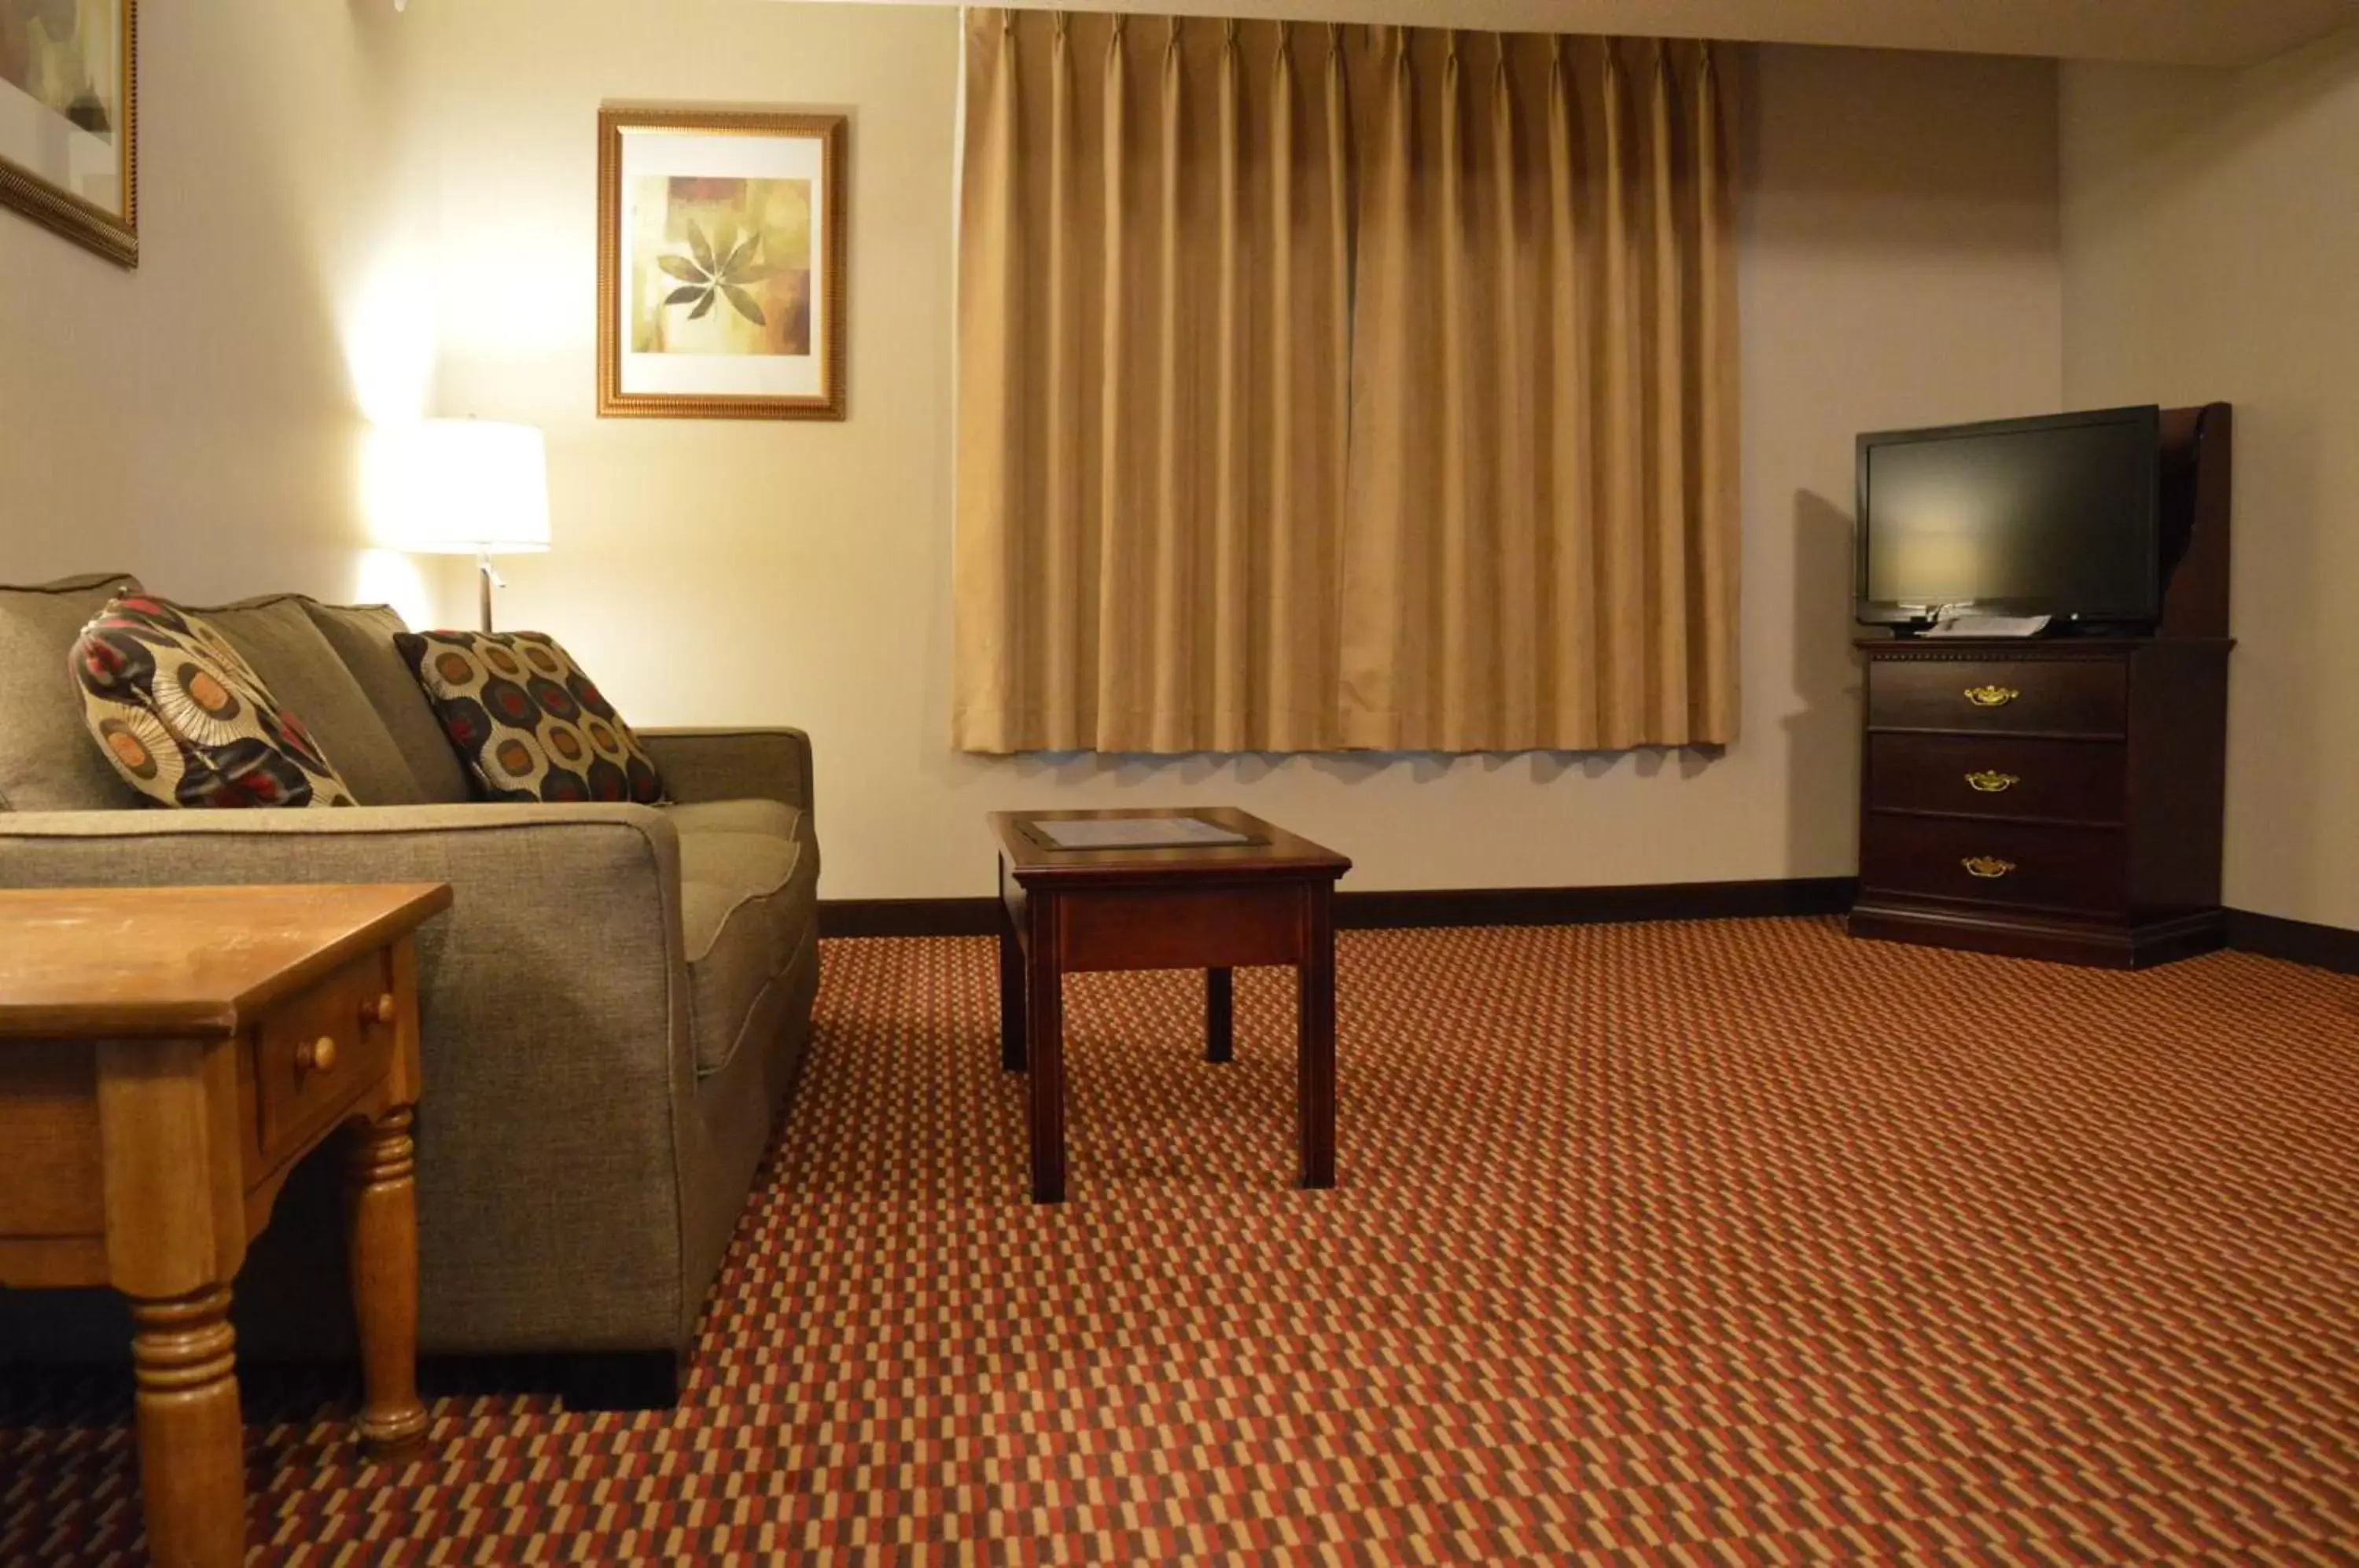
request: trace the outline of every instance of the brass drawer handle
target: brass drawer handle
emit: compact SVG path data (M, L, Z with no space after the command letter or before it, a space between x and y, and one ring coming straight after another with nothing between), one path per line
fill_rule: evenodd
M323 1035L315 1040L299 1045L296 1053L296 1064L299 1073L326 1073L332 1070L338 1058L338 1049L332 1037Z
M1996 879L2004 877L2017 869L2017 863L2001 858L1986 856L1970 856L1962 860L1961 864L1970 876L1982 879Z
M2021 781L2019 776L1997 771L1984 770L1965 774L1965 780L1974 791L1989 794L2004 793Z
M1963 695L1970 703L1981 708L1995 708L2008 704L2021 696L2021 692L2015 689L1995 685L1985 685L1964 690Z

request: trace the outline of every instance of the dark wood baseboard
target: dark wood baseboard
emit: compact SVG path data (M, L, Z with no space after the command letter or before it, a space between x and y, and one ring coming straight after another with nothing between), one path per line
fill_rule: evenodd
M1600 887L1409 890L1385 892L1338 892L1334 914L1338 929L1395 929L1414 927L1519 926L1729 918L1841 914L1850 908L1855 885L1851 877L1815 878ZM978 936L998 931L997 900L988 898L821 900L821 933L827 937Z
M1338 892L1335 922L1340 929L1393 929L1420 927L1518 926L1841 914L1851 907L1855 883L1845 877L1591 887Z
M999 930L999 902L992 897L970 898L857 899L821 899L818 905L821 937L914 937L995 935Z
M2344 975L2359 975L2359 931L2245 910L2226 910L2228 945L2234 950L2293 962Z

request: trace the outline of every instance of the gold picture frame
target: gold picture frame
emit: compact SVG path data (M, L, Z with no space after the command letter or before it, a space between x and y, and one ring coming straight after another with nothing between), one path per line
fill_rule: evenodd
M0 1L0 94L19 99L25 113L6 116L0 133L0 204L127 268L138 266L136 0L63 0L62 15L70 20L61 35L51 11ZM99 80L110 65L115 73L112 81Z
M604 418L840 419L846 418L846 114L608 106L599 114L597 412Z

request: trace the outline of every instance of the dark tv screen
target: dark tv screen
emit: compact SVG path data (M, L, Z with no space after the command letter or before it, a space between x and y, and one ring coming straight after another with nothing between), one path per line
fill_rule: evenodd
M1862 620L1913 620L1941 605L1971 605L1991 613L2072 616L2108 621L2149 620L2159 613L2159 410L2150 407L1930 430L1894 432L1860 438L1861 536L1860 614Z

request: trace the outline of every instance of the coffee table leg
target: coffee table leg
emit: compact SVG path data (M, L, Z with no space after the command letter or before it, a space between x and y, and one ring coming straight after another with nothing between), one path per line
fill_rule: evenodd
M1064 1058L1062 1036L1061 976L1055 965L1053 942L1041 942L1038 929L1029 964L1027 1007L1029 1135L1034 1202L1051 1204L1064 1201L1066 1179L1064 1125Z
M1334 1186L1335 1127L1334 969L1332 886L1321 884L1307 890L1305 948L1298 974L1299 1081L1298 1109L1300 1185L1310 1190Z
M1024 961L1013 919L1003 899L1001 906L998 947L1002 1070L1011 1072L1024 1072L1027 1062L1026 977Z
M239 1393L235 1377L234 1334L227 1320L230 1290L215 1284L175 1299L130 1301L138 1448L149 1555L158 1568L236 1568L245 1557L245 1481Z
M1226 1063L1234 1059L1234 994L1233 971L1227 968L1213 968L1205 970L1206 1060L1214 1063Z
M413 1455L424 1443L429 1420L417 1388L418 1231L415 1206L414 1109L398 1105L375 1120L357 1123L351 1128L346 1171L350 1280L363 1361L364 1401L355 1430L365 1458L394 1461Z

